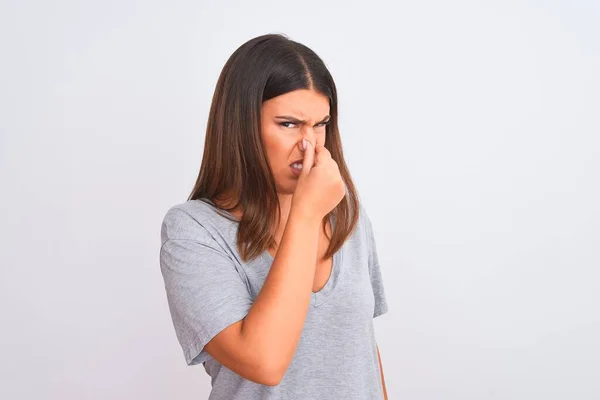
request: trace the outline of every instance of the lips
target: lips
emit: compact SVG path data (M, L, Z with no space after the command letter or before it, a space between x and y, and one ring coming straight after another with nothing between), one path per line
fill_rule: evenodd
M290 165L290 168L292 172L295 177L299 177L301 173L301 168L297 168L292 165L297 164L299 163L293 163L294 164ZM300 162L299 165L302 166L302 165Z

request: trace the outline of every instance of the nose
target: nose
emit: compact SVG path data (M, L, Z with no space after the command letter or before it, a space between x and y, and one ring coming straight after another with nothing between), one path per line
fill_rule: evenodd
M302 130L302 136L300 140L305 139L310 142L314 146L316 143L316 134L314 128L309 127L305 125Z

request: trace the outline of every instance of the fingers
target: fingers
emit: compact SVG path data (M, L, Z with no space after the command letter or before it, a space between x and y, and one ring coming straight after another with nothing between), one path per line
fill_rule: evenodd
M315 147L315 162L317 163L321 163L327 159L331 159L331 154L326 147L319 143L317 143Z
M315 149L312 143L305 139L303 139L303 143L305 147L304 151L303 166L302 170L301 175L307 175L313 167L315 159Z

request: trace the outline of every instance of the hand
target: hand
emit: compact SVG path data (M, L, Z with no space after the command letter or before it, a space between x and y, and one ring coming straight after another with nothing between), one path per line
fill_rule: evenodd
M337 164L332 158L330 152L322 145L317 143L315 147L308 140L304 140L305 145L302 171L299 177L296 189L293 196L292 207L301 209L303 214L321 220L333 209L337 206L344 197L346 193L346 188Z

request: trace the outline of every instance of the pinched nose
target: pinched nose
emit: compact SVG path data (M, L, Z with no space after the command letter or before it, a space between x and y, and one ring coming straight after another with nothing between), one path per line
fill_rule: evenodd
M317 136L315 131L314 128L309 127L305 125L302 130L302 134L300 140L300 148L304 148L302 146L302 140L304 139L308 141L314 146L315 146L316 142L316 138Z

